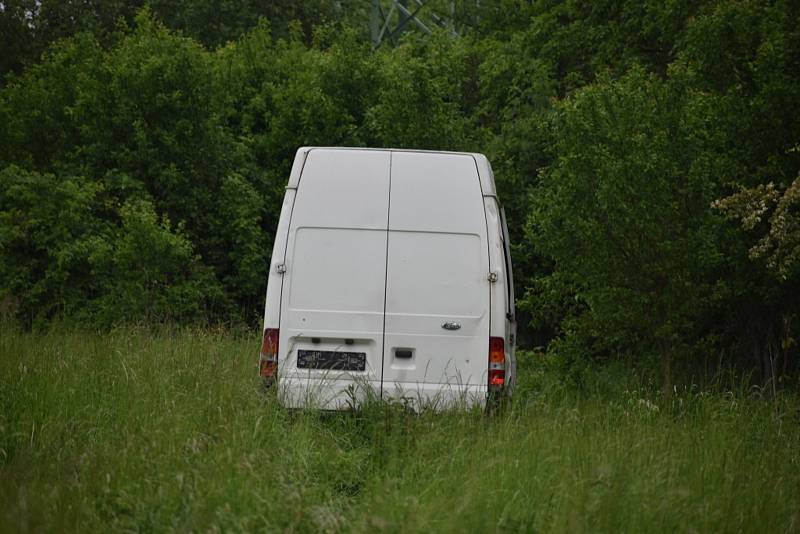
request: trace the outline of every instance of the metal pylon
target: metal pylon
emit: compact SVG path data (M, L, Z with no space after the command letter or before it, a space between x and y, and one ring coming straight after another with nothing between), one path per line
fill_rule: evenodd
M425 3L421 0L372 0L372 8L370 25L372 45L377 49L384 41L388 40L394 43L397 39L411 24L426 34L431 34L433 28L444 28L448 30L454 35L456 34L451 21L446 20L429 10L425 12ZM451 1L451 13L454 8Z

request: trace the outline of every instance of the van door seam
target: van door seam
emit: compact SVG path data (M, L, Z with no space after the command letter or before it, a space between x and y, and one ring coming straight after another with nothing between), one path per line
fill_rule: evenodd
M389 151L389 177L387 207L386 239L384 286L383 322L382 337L381 362L381 373L380 386L379 390L381 400L383 397L383 388L385 363L386 333L386 315L388 288L388 267L389 241L390 233L389 231L390 223L391 194L392 174L393 151Z

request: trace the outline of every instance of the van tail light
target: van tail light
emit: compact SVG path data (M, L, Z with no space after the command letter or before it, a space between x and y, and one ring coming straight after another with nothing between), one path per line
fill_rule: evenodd
M273 378L276 374L278 362L279 329L273 328L267 328L264 332L263 341L259 360L260 376L267 378Z
M500 337L490 337L489 342L489 359L488 382L490 390L502 389L505 385L505 361L504 338Z

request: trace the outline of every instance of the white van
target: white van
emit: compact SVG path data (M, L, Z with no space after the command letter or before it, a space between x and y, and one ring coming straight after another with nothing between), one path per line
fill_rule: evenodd
M482 154L380 149L324 148L299 148L293 164L275 237L268 279L260 373L268 384L276 382L280 401L286 407L351 408L373 394L373 398L398 399L416 409L484 406L489 396L512 394L515 381L515 322L511 262L504 214L496 196L493 174L486 158Z

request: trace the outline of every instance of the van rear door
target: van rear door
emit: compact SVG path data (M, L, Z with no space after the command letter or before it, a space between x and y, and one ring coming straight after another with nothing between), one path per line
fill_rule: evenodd
M468 155L404 152L394 152L392 156L386 284L386 306L383 363L383 396L400 397L415 405L439 407L446 405L483 403L486 391L489 326L489 269L487 231L482 191L474 159Z
M354 399L348 390L362 396L367 386L379 392L382 355L388 202L389 196L389 152L313 149L309 153L303 168L289 227L281 302L279 352L279 392L285 405L290 407L313 406L331 409L343 408Z

